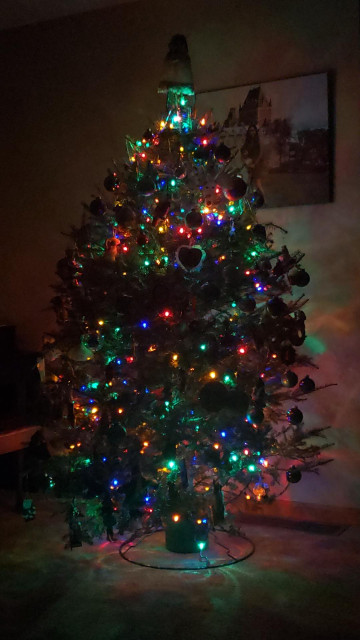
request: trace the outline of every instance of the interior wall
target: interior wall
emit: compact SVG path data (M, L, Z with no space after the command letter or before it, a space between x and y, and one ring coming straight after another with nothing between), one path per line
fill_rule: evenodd
M52 314L47 310L56 262L62 256L68 240L61 233L80 221L83 201L88 201L102 182L112 158L121 157L124 152L124 136L140 134L160 112L164 102L156 93L163 58L171 35L177 32L187 35L197 90L214 89L330 70L335 74L335 201L327 204L261 211L260 218L288 228L286 241L290 249L300 248L307 253L304 263L312 275L307 310L308 351L315 354L320 370L313 375L319 384L336 381L339 385L310 396L303 409L308 425L335 425L329 437L335 444L331 452L336 461L322 469L320 477L306 477L283 498L339 506L360 506L359 365L358 323L360 307L358 292L359 270L359 127L358 0L304 0L292 3L287 0L221 0L170 2L166 0L140 0L130 4L0 33L2 91L0 103L1 139L1 298L0 323L16 323L20 345L27 348L40 349L42 333L52 327Z

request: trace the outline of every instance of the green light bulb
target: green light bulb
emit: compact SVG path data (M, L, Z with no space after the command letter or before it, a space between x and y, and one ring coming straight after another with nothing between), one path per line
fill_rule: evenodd
M172 460L170 460L167 465L168 468L172 470L176 467L176 462Z
M249 472L254 472L256 469L255 465L251 464L248 467Z
M231 460L235 462L238 460L238 456L236 454L232 454L231 456Z
M171 186L175 187L176 185L176 180L172 179L170 182Z
M150 265L150 261L146 260L145 259L144 264L145 266L149 266Z
M208 346L204 343L200 345L200 349L203 351L204 351L206 350L206 346Z
M201 541L197 543L197 545L200 551L201 551L205 548L206 544L205 542Z

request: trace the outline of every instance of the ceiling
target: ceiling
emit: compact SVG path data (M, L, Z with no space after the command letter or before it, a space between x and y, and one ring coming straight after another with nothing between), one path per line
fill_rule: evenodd
M127 2L134 2L137 0L0 0L0 30L9 29L35 23L51 20L73 14L91 11L120 4Z

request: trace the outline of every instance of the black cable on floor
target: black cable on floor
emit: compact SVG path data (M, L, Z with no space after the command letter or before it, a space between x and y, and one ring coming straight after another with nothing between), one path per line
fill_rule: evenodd
M144 568L148 568L160 570L177 571L201 571L207 569L215 569L234 565L247 559L253 555L255 551L255 544L243 534L240 536L249 543L251 547L249 552L244 556L240 558L235 558L227 547L219 542L214 533L215 543L222 547L227 551L227 555L232 559L232 562L227 562L211 566L211 565L195 567L182 567L180 568L164 566L156 566L133 560L127 558L125 554L132 548L138 546L146 537L164 529L158 529L145 534L140 538L137 544L130 547L125 551L123 551L123 547L127 545L136 538L136 532L120 545L119 552L120 556L126 561L130 563Z

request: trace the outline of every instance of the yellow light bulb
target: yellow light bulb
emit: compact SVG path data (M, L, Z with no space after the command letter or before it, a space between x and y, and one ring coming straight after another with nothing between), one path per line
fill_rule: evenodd
M216 373L215 371L211 371L209 375L211 379L215 379L216 377Z
M246 226L246 230L250 230L251 228L251 224L250 224Z
M178 359L178 354L173 354L172 359L174 360L172 361L177 361Z
M161 121L160 123L160 127L163 128L166 126L166 122L165 121Z
M98 323L101 327L102 326L104 325L104 321L103 320L99 320Z
M180 519L180 515L176 514L175 513L172 517L172 519L174 522L178 522Z
M184 147L181 146L180 148L180 152L183 152L184 151Z
M206 119L204 117L200 120L200 123L203 127L206 123Z
M123 408L118 408L118 413L121 414L125 411L124 410Z
M216 443L212 446L214 446L214 449L218 450L220 446L218 443Z
M201 519L197 519L196 523L199 524L203 523L202 522L202 520Z

